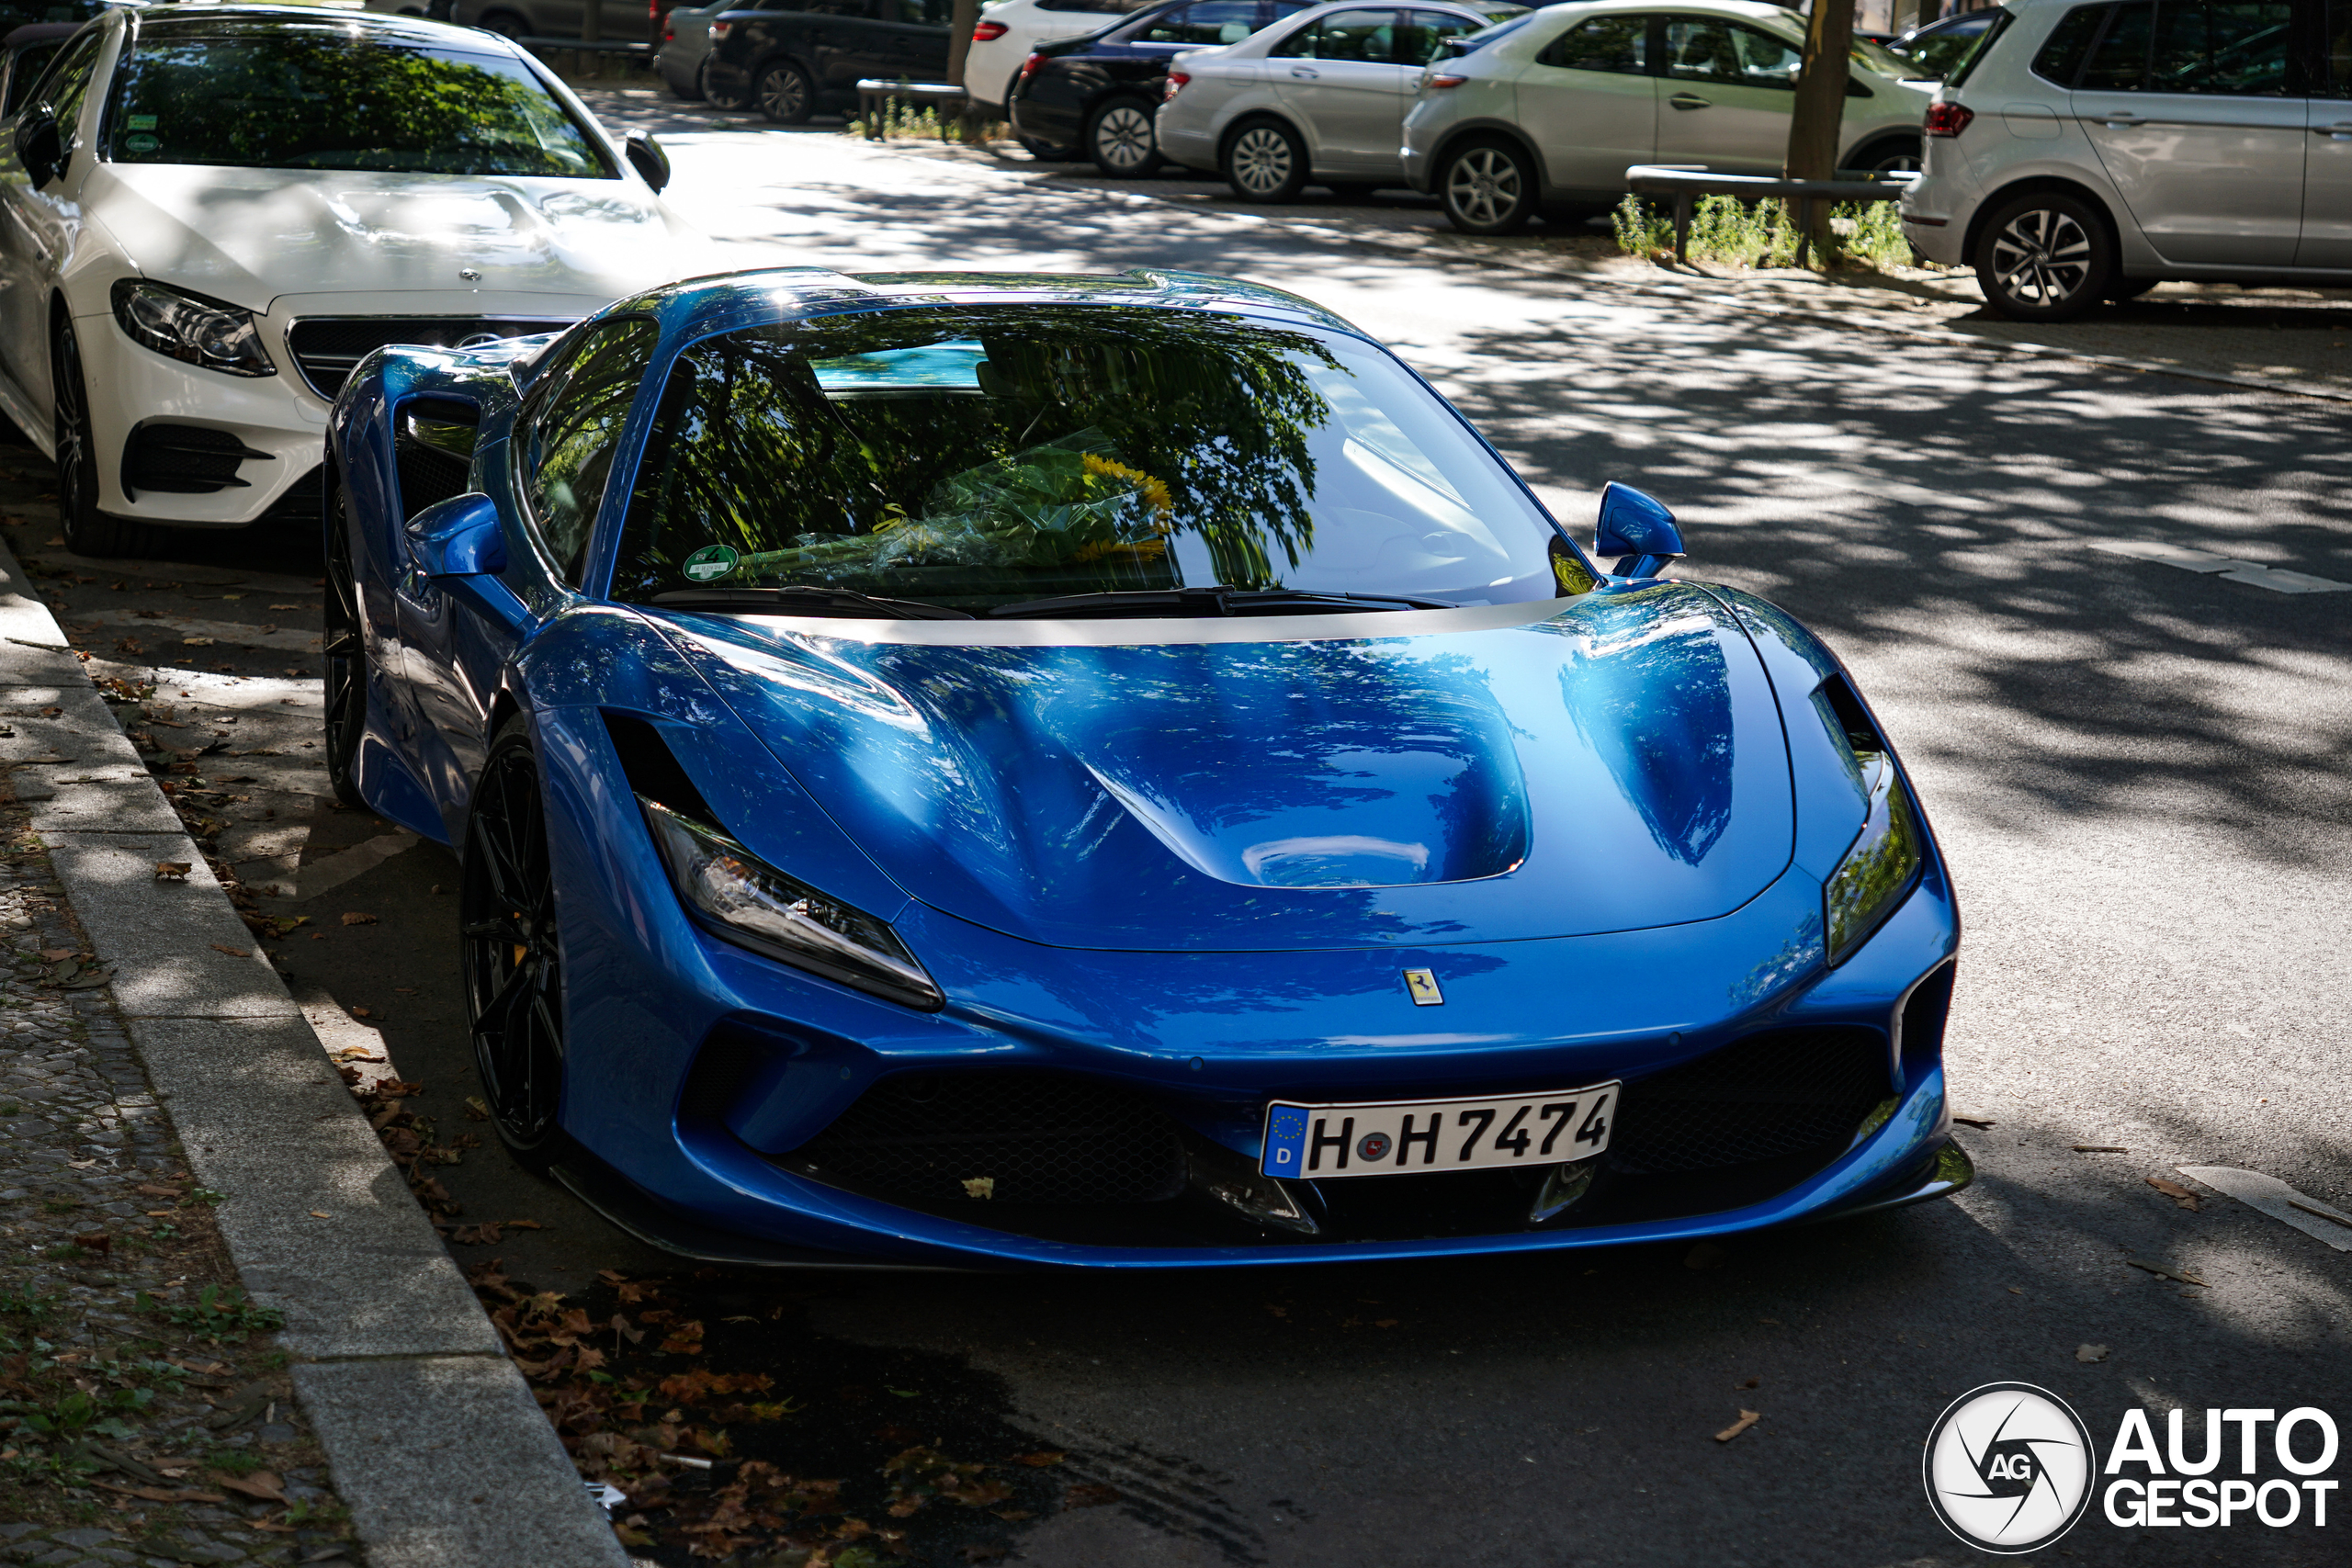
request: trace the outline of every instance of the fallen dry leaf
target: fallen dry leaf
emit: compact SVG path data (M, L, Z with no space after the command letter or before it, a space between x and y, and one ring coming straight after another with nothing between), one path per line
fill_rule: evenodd
M72 950L48 949L40 951L39 956L45 962L55 963L75 956Z
M353 927L379 923L379 917L371 913L353 911L345 913L341 918L341 923L347 927Z
M2145 1179L2149 1185L2164 1196L2173 1199L2179 1207L2194 1212L2201 1211L2201 1201L2194 1191L2179 1184L2162 1178L2150 1177Z
M1009 1462L1034 1468L1042 1468L1060 1464L1067 1459L1067 1453L1059 1450L1041 1450L1028 1453L1012 1456Z
M220 1488L260 1500L286 1505L291 1502L284 1493L281 1480L268 1470L256 1470L243 1477L232 1476L220 1472L211 1472L209 1478Z
M251 950L233 947L218 942L209 944L214 950L234 957L243 958L251 956Z
M491 1113L485 1100L479 1096L466 1097L463 1102L467 1120L485 1122L491 1119ZM616 1275L613 1282L621 1282Z
M109 1234L99 1232L73 1235L73 1244L86 1251L110 1256L112 1237Z
M62 706L56 705L46 705L40 710L42 716L52 718L62 716Z
M309 1212L311 1217L327 1219L333 1217L326 1212L313 1210Z
M2096 1145L2079 1144L2072 1145L2073 1152L2112 1154L2120 1154L2129 1152L2126 1147L2111 1145Z
M1980 1129L1989 1129L1997 1124L1994 1119L1970 1115L1962 1115L1955 1113L1951 1119L1954 1122Z
M164 861L154 863L154 878L159 881L185 881L192 870L192 863Z
M1761 1381L1760 1376L1752 1376L1736 1385L1739 1389L1749 1390L1760 1387Z
M2090 1364L2106 1361L2111 1352L2109 1346L2086 1343L2078 1347L2075 1358L2079 1363Z
M194 1489L169 1491L161 1488L120 1485L101 1481L88 1481L81 1483L122 1495L157 1503L186 1503L224 1504L228 1499L221 1494Z
M181 1190L166 1186L150 1183L142 1183L136 1186L134 1190L142 1195L162 1198L177 1199L183 1195Z
M967 1196L977 1200L992 1199L995 1184L994 1179L988 1176L963 1179L962 1185Z
M363 1005L355 1005L349 1010L354 1017L365 1019L376 1016L370 1009Z
M1739 1418L1729 1427L1714 1435L1714 1439L1719 1443L1728 1443L1761 1420L1760 1413L1742 1408L1739 1413Z
M183 637L183 644L187 646L202 647L214 645L216 639L209 637L197 636Z
M1065 1495L1065 1507L1070 1509L1110 1505L1120 1501L1121 1495L1116 1488L1102 1483L1085 1483L1072 1485Z

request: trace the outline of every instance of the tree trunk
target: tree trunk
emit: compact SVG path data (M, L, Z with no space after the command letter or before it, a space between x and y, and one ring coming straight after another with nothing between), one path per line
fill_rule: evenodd
M1794 97L1785 169L1786 178L1826 180L1834 176L1842 130L1842 114L1849 81L1849 62L1852 42L1853 0L1815 0ZM1815 203L1811 226L1812 246L1826 260L1830 234L1827 203Z
M954 0L950 24L950 42L946 79L949 85L967 86L965 67L978 18L980 0ZM959 123L958 141L967 145L978 143L982 131L981 118L968 95Z

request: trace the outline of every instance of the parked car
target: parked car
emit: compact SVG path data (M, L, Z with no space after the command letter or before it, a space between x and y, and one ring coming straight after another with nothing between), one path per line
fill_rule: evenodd
M1162 154L1172 162L1220 173L1245 201L1289 202L1310 182L1341 192L1405 184L1399 146L1403 116L1412 103L1417 78L1446 40L1466 36L1529 8L1508 1L1373 7L1340 0L1277 22L1239 44L1181 55L1170 69L1154 131Z
M375 358L335 409L329 546L328 777L345 796L462 854L454 943L486 1111L504 1146L646 1239L710 1259L1132 1269L1432 1258L1692 1240L1933 1200L1966 1184L1939 1057L1960 931L1947 868L1883 730L1829 649L1782 611L1736 589L1668 580L1681 535L1657 501L1609 486L1589 556L1461 416L1377 343L1295 296L1197 274L851 276L796 268L699 279L629 298L549 343Z
M135 555L158 544L160 526L234 527L319 508L321 432L343 378L371 351L390 342L443 344L540 333L575 321L615 296L695 268L705 243L657 200L667 164L650 137L615 146L560 83L518 48L483 33L398 17L304 7L174 6L110 13L69 39L22 113L0 174L0 409L57 460L61 512L70 547L89 556Z
M1458 230L1485 234L1513 231L1544 209L1579 220L1623 199L1629 165L1653 164L1693 165L1722 173L1778 175L1783 168L1805 24L1778 6L1727 0L1660 5L1651 0L1552 6L1464 55L1426 69L1405 126L1404 168L1414 189L1439 194L1448 219ZM1917 167L1928 89L1905 80L1911 68L1874 44L1855 43L1839 141L1838 168L1886 172Z
M719 0L704 6L676 6L664 16L661 38L653 58L654 68L677 97L691 100L710 100L706 68L713 44L712 23L731 11L758 9L756 5L733 3L729 0ZM725 110L744 107L746 99L715 101L712 106Z
M981 6L966 62L966 86L977 106L995 113L1003 113L1026 57L1041 45L1099 31L1113 19L1134 13L1151 0L989 0Z
M2171 279L2333 287L2352 286L2352 12L2331 6L2329 33L2316 31L2316 8L2283 0L2188 7L2192 25L2156 20L2146 0L2086 6L2067 0L2013 0L1989 39L1939 91L1928 113L1926 171L1901 202L1907 235L1923 254L1941 265L1973 266L1991 309L2012 319L2059 321ZM2306 23L2324 45L2306 51L2294 41Z
M482 28L509 38L539 37L575 39L582 37L588 0L439 0L447 8L447 19L458 26ZM600 39L612 41L648 42L657 38L658 6L650 11L646 0L600 0Z
M1009 117L1015 132L1032 151L1087 156L1105 175L1137 178L1152 172L1162 160L1154 137L1154 122L1172 58L1187 51L1239 42L1273 21L1308 8L1314 0L1167 0L1085 37L1043 45L1029 56L1012 93Z
M1886 51L1910 64L1916 76L1922 79L1942 79L1956 68L1999 21L2002 13L1991 8L1956 14L1911 29L1886 42Z
M748 101L773 123L803 124L816 112L854 108L857 80L867 78L936 83L944 80L948 58L953 0L803 0L797 8L729 13L711 22L712 47L704 70L706 91Z

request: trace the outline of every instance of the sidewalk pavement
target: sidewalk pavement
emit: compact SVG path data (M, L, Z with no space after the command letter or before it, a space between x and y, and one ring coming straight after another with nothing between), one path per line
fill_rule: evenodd
M294 1391L327 1457L334 1484L375 1568L624 1568L628 1562L465 1280L355 1103L312 1027L266 960L11 554L0 544L0 694L20 716L0 747L0 765L45 760L43 786L25 792L32 821L99 964L111 966L113 1002L198 1183L223 1195L217 1227L252 1298L282 1313ZM158 878L164 862L188 865L184 882Z

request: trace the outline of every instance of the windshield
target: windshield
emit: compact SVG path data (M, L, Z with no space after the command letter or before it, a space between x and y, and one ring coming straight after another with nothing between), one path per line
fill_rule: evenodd
M1901 79L1912 75L1915 68L1907 62L1881 45L1868 39L1857 38L1852 42L1850 51L1853 62L1888 77Z
M1391 595L1466 604L1514 602L1583 591L1593 580L1558 530L1452 412L1380 350L1347 337L1154 309L1024 306L944 308L837 317L735 333L696 344L678 359L661 400L619 547L611 596L636 603L687 588L823 586L978 612L1058 595L1212 586Z
M481 175L619 177L602 150L519 60L390 39L365 39L342 28L288 26L224 36L154 28L140 38L116 73L105 130L108 156L120 163Z

